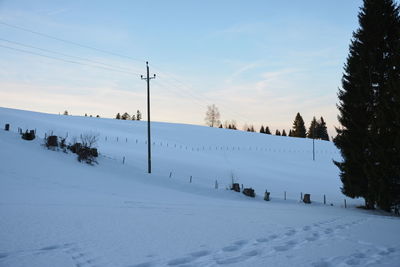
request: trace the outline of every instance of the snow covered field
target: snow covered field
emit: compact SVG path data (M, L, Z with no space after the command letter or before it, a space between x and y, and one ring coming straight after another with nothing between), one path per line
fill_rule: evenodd
M153 161L153 174L147 174L146 122L54 115L0 108L0 128L6 123L11 123L11 132L0 130L0 266L122 266L331 266L400 266L400 220L377 212L373 213L354 208L363 201L347 199L348 209L343 208L344 197L341 193L337 169L331 159L340 159L340 155L331 142L316 141L316 161L312 161L312 140L274 136L190 125L152 123ZM42 146L44 134L52 131L59 136L68 136L68 140L89 132L99 135L99 165L91 166L77 162L75 155L48 150ZM232 180L255 189L257 196L253 199L226 189ZM33 141L23 141L16 132L18 127L24 129L36 129L39 137ZM299 202L301 193L310 193L313 204L307 205ZM271 192L271 202L265 202L262 198L266 189ZM323 206L324 193L328 204Z

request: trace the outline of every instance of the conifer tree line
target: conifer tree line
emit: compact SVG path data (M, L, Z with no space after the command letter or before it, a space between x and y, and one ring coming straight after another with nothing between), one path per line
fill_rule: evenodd
M280 136L285 136L305 138L311 138L329 141L326 123L322 116L318 121L314 116L307 132L304 121L300 113L297 113L294 121L292 129L289 130L289 134L287 134L285 129L282 130L282 132L278 129L275 130L275 135ZM232 129L236 130L237 129L235 121L232 121L232 125L230 122L225 122L224 127L221 123L219 127L220 128ZM269 127L262 125L258 133L262 133L271 135L272 133ZM245 124L243 127L243 131L255 132L254 126Z
M138 110L137 109L136 115L130 115L130 114L126 112L121 115L120 113L117 113L115 119L122 120L136 120L140 121L142 119L142 115L140 111Z
M322 117L318 120L314 117L307 132L305 126L304 121L300 113L297 113L294 121L292 129L290 129L288 135L283 128L282 132L276 128L275 135L281 136L285 136L305 138L311 138L325 140L329 141L329 138L325 121ZM208 126L229 129L237 130L236 121L233 120L229 121L225 121L223 126L220 120L220 113L218 109L215 104L214 104L207 107L205 121ZM259 132L262 133L271 135L272 133L269 126L265 126L261 125ZM255 132L254 126L245 124L243 127L243 131ZM118 112L117 117L120 116Z
M338 94L339 101L338 106L340 127L336 129L337 135L334 142L341 152L342 161L334 161L340 171L340 178L342 182L342 192L346 195L353 198L359 197L364 198L366 208L371 209L378 207L387 211L398 209L400 205L400 29L399 6L392 0L365 0L358 16L359 28L353 34L342 80L342 85Z

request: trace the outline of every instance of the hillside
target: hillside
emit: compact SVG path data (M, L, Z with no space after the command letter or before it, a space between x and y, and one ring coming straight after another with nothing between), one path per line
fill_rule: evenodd
M153 174L147 174L146 122L45 114L4 108L0 108L0 128L6 123L11 123L11 132L0 130L0 266L249 266L395 266L400 260L400 238L396 234L400 229L399 219L353 208L363 201L347 199L348 209L343 208L344 197L341 193L337 169L331 160L341 156L331 142L316 141L316 160L312 161L312 140L268 135L198 126L156 122L152 124L153 161ZM86 133L98 135L99 164L94 166L79 163L73 154L47 150L42 146L44 134L52 133L72 139ZM233 180L256 190L256 198L252 199L226 189ZM35 129L39 138L32 141L23 141L17 133L18 128ZM301 193L310 193L313 204L307 205L299 202ZM266 189L271 192L271 202L265 202L262 198ZM328 205L322 205L324 193L327 198Z

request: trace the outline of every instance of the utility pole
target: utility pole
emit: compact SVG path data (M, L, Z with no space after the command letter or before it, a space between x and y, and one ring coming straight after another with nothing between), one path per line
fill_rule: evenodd
M155 73L154 76L150 77L149 74L149 68L148 63L146 60L147 76L146 78L143 78L143 75L141 75L141 79L147 81L147 115L148 121L147 125L148 135L148 141L147 139L148 145L148 172L150 175L151 171L151 144L150 125L150 80L156 78L156 77Z
M316 120L315 123L313 125L313 161L315 161L315 132ZM315 119L315 116L314 117Z

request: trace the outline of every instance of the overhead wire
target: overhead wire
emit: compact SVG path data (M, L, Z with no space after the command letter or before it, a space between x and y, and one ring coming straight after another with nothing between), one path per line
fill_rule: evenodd
M131 75L134 74L134 75L138 75L138 74L130 72L118 70L106 67L101 67L103 66L84 64L84 63L56 57L46 55L34 52L35 51L30 51L13 47L6 46L4 45L0 45L0 47L6 48L12 50L20 52L34 55L42 57L60 61L70 63L75 64L92 67L98 68L111 71L123 73Z
M64 39L40 32L15 25L0 20L0 24L6 26L40 36L50 39L73 45L84 48L89 49L103 53L140 62L144 62L144 59L140 59L119 53L97 48L92 46L82 44ZM197 99L201 104L205 100L209 104L214 101L203 95L197 95L193 93L190 89L194 90L194 88L175 78L174 76L163 71L158 67L153 64L150 65L157 70L175 83L180 84L179 89L186 91L186 94L192 97ZM114 69L114 65L112 68L107 67L95 66L69 60L59 59L59 58L43 55L41 54L20 49L14 49L10 47L2 46L2 47L22 52L50 58L57 60L60 60L65 62L89 66L100 68L107 70L115 71L123 73L139 75L138 73L129 72L125 71L118 71ZM232 110L222 103L218 104L221 105L227 110L241 118L246 122L247 118ZM51 53L55 53L66 56L78 58L78 57L73 56L49 50L31 46L31 48L37 49ZM84 59L84 60L93 62L97 64L107 65L107 64L91 61L93 60ZM27 47L29 45L23 45ZM5 41L9 41L4 39L3 39Z
M136 75L140 75L140 74L132 72L132 71L126 68L122 68L118 66L110 65L110 64L81 57L77 56L75 56L59 52L53 51L48 49L44 49L39 47L34 46L25 44L23 43L10 40L2 38L0 38L0 41L8 42L9 43L14 44L25 47L30 48L36 49L41 51L58 55L60 55L77 59L90 62L93 63L103 65L114 69L118 69L136 74Z
M76 42L71 41L57 37L47 34L32 30L19 26L13 25L9 23L3 22L5 21L0 20L0 24L16 29L27 32L44 37L62 42L80 47L93 50L104 53L120 57L126 58L143 63L146 60L135 58L130 56L124 55L110 51L101 49L94 47L86 45L80 44Z

